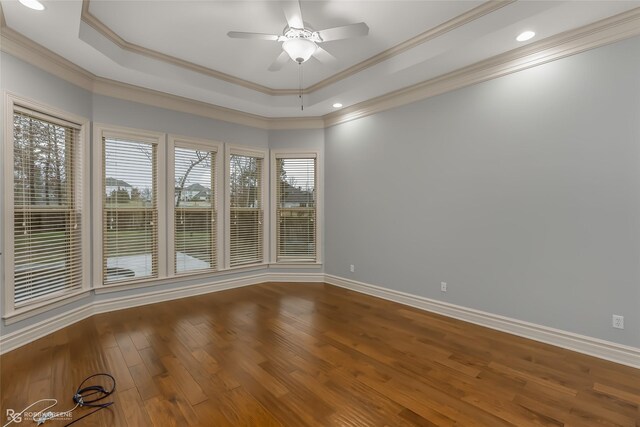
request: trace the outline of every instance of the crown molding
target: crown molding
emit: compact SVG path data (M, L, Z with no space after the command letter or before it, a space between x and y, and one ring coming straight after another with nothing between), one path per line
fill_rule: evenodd
M246 80L206 67L169 55L126 41L96 17L89 10L90 0L83 0L82 6L81 19L83 21L101 34L122 49L181 67L230 83L269 95L294 95L299 92L295 89L274 89Z
M95 77L93 85L93 93L148 105L223 121L256 128L269 130L276 129L307 129L324 128L324 120L320 117L291 117L273 118L252 114L191 99L99 77Z
M477 7L470 10L418 35L348 68L305 89L306 93L310 93L322 89L343 79L347 78L364 70L387 60L395 56L426 42L441 36L450 31L467 24L483 16L510 4L517 0L492 0L484 3Z
M640 7L623 13L522 47L423 82L362 102L322 116L272 118L251 114L153 90L127 84L96 76L4 25L0 27L0 46L1 50L93 93L238 124L263 129L316 129L335 125L415 102L453 90L529 68L635 36L640 35ZM0 6L0 23L3 15Z
M92 91L93 82L96 76L35 42L3 24L0 27L0 50L18 58L48 72L86 90Z
M0 28L6 26L6 21L4 15L4 14L1 3L0 4Z
M211 105L207 103L124 83L96 76L93 82L92 92L96 94L172 110L225 121L257 128L267 129L267 118L223 107Z
M573 30L568 31L510 51L426 81L400 89L323 116L325 127L336 125L415 102L447 92L530 68L635 36L640 35L640 7L628 11Z
M243 112L150 89L140 87L97 76L62 57L6 26L0 26L0 50L27 62L47 72L95 94L106 96L200 116L262 129L301 129L324 128L324 120L320 117L300 118L296 117L282 118L271 118Z
M490 0L478 6L439 25L350 67L310 86L301 90L302 94L309 94L342 80L428 41L438 37L454 29L469 23L485 15L512 3L517 0ZM274 96L298 95L300 89L274 89L209 68L126 41L89 11L91 0L83 0L82 5L81 20L122 49L181 67L259 92Z

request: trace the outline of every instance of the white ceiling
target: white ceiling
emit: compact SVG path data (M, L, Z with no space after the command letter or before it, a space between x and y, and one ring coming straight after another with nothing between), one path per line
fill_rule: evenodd
M38 12L25 8L15 0L1 0L7 26L98 76L267 117L320 116L333 111L332 104L339 101L346 107L443 74L524 45L514 39L524 29L533 29L537 34L533 42L640 6L640 1L522 1L514 2L349 76L326 85L304 96L305 110L301 111L298 96L271 94L217 78L214 73L202 73L175 63L126 50L82 20L82 1L44 0L46 10ZM275 1L119 1L91 0L88 12L128 43L275 90L298 88L298 67L293 61L275 73L266 69L281 51L279 42L227 38L227 31L242 31L281 34L286 23L281 4ZM369 58L450 20L484 3L479 1L301 1L303 20L317 30L364 21L370 28L369 36L325 43L323 47L338 59L335 69L312 59L303 65L303 86L307 88Z
M160 1L155 2L141 1L96 1L90 1L90 12L127 41L272 88L297 88L297 65L291 60L281 72L268 72L267 68L281 52L280 42L227 38L227 31L245 31L280 35L287 24L282 8L277 1L192 2ZM364 21L370 26L370 34L365 37L324 43L322 46L340 60L336 69L316 62L304 66L304 85L309 86L343 69L353 65L481 4L481 2L437 2L415 1L405 2L377 1L373 2L339 1L301 1L302 18L317 30ZM146 16L152 17L142 27L138 24ZM389 26L390 21L403 24Z

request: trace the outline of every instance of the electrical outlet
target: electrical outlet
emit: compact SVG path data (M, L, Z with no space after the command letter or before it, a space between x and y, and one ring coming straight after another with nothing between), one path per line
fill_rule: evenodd
M620 315L613 315L612 318L612 324L613 328L624 329L624 317Z
M350 266L350 272L353 272L351 273L355 272L355 267L352 263Z
M443 292L447 292L447 283L445 282L441 282L441 291Z

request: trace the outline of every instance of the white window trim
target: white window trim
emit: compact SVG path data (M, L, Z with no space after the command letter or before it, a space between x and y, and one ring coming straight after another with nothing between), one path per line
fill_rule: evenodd
M263 257L262 262L245 266L238 266L242 268L246 267L257 266L268 263L269 256L270 240L268 224L269 224L269 214L270 210L266 203L270 198L267 192L268 189L267 182L269 175L270 164L269 164L266 151L258 150L244 147L225 144L224 169L224 255L224 269L233 269L230 265L230 155L240 155L256 157L262 159L262 173L261 204L263 211Z
M225 265L225 253L223 244L225 234L223 216L224 212L223 203L223 186L225 181L223 175L224 168L223 163L224 157L223 143L212 140L194 138L169 134L168 138L167 157L167 188L168 192L167 203L167 215L168 237L167 241L168 277L213 274L224 269ZM217 261L216 272L206 272L196 271L176 274L173 260L175 249L175 211L173 202L175 197L175 147L212 151L216 152L214 187L215 200L213 201L216 211L216 245Z
M93 234L93 285L94 289L109 288L125 289L129 287L133 288L141 282L148 282L167 277L168 272L167 235L167 226L166 155L166 134L162 133L98 123L94 123L93 130L93 159L92 166L93 214L92 218ZM103 180L103 158L102 141L103 137L128 138L157 145L157 180L156 185L158 220L158 277L109 284L105 285L103 281L103 226L102 222L103 208L102 186Z
M81 234L81 242L83 255L89 253L90 243L90 178L89 174L90 158L90 139L89 126L90 122L88 118L70 113L55 107L5 91L4 142L2 156L4 160L4 247L1 251L4 255L4 319L11 319L17 316L24 317L26 313L30 316L64 304L72 300L88 294L91 273L90 262L84 262L82 270L82 284L80 289L63 295L16 309L14 303L14 237L13 162L13 147L14 143L13 130L13 118L15 107L18 106L73 123L80 126L78 137L82 167L77 177L82 183L78 194L81 199L80 208L83 215Z
M323 222L323 212L322 208L323 194L323 171L320 153L317 151L304 151L304 152L288 150L271 150L270 196L270 215L273 220L269 222L271 239L270 250L270 264L284 267L299 266L308 266L310 267L322 265L322 240L323 232L322 228ZM315 158L316 160L316 234L316 261L306 261L294 262L290 260L277 262L277 193L276 160L278 158Z

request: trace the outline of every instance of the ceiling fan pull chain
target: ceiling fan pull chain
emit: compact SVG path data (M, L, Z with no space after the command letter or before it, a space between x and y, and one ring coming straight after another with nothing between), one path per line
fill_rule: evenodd
M301 105L301 111L304 111L303 99L302 94L303 96L302 90L303 78L303 74L302 63L299 63L299 97Z

